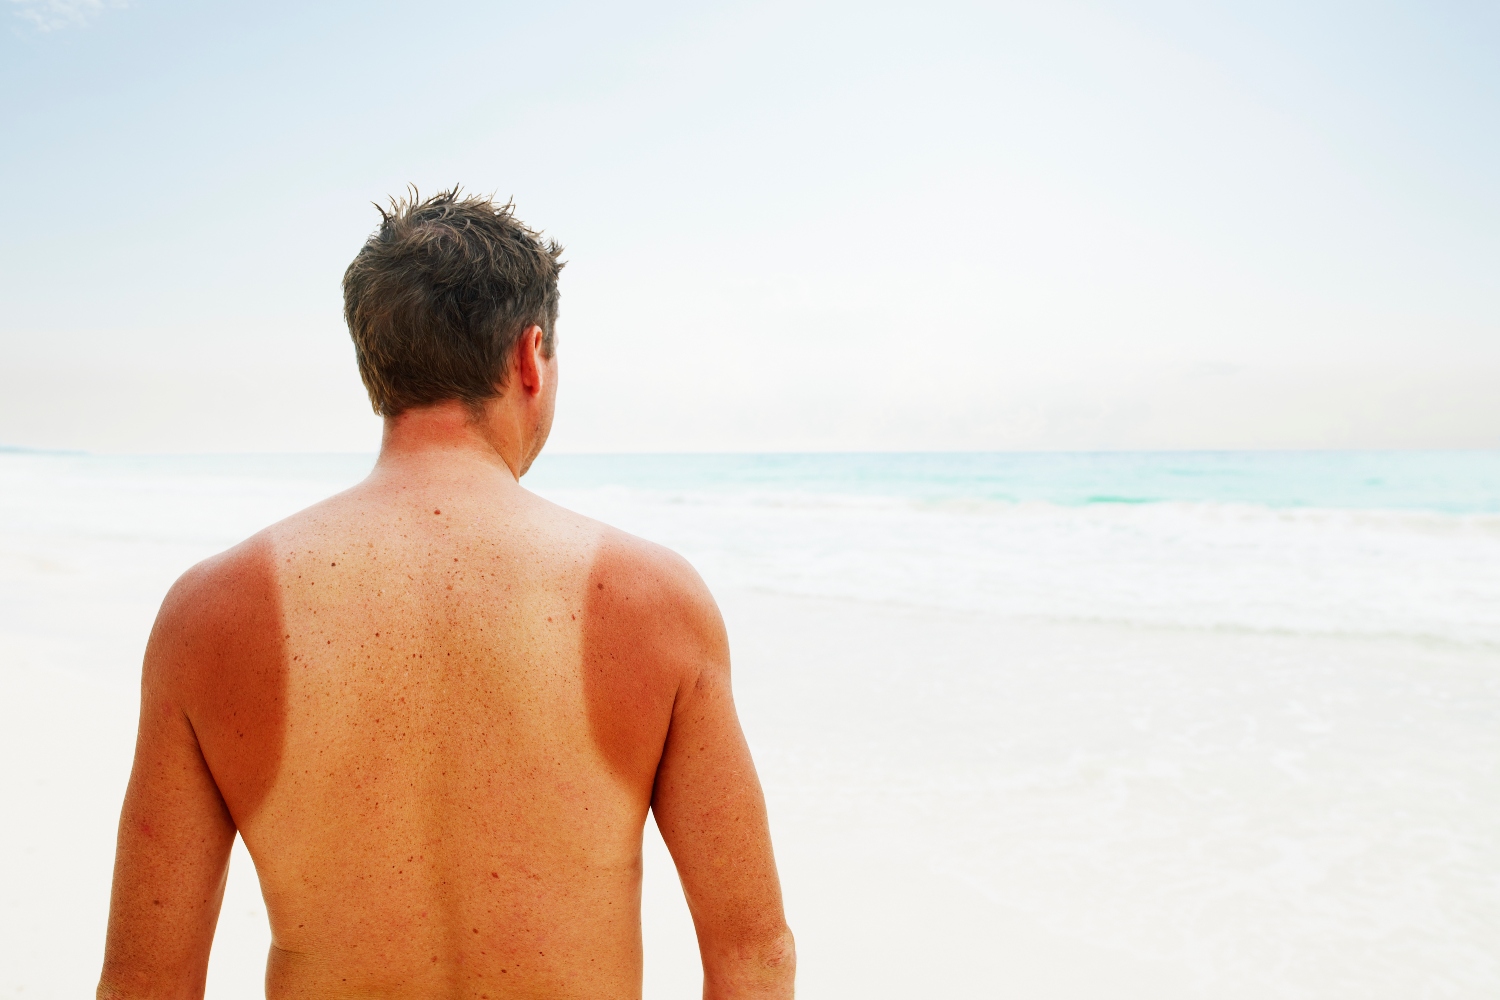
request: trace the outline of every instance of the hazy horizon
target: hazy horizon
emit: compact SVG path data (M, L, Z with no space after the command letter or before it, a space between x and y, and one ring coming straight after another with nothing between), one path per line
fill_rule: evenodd
M891 5L736 3L708 10L685 4L441 5L203 8L178 0L12 0L0 28L0 181L19 194L0 240L0 443L112 453L372 451L379 440L340 316L340 275L378 217L371 204L414 184L427 193L453 183L515 199L520 217L566 245L559 333L562 385L552 448L556 453L1319 450L1500 447L1500 60L1500 9L1478 3L1359 5L1108 3Z
M868 455L874 456L991 455L1037 456L1052 455L1082 456L1171 455L1233 455L1400 454L1419 453L1488 454L1500 452L1500 446L1446 447L1362 447L1340 448L1314 447L1290 448L1267 447L1259 448L1024 448L996 449L950 448L909 449L871 448L765 450L749 448L711 450L691 449L627 450L567 450L547 444L540 456L593 457L613 457L821 456ZM222 458L352 456L378 457L379 447L314 450L305 449L196 451L180 450L139 451L35 446L0 441L0 453L113 458L169 459Z

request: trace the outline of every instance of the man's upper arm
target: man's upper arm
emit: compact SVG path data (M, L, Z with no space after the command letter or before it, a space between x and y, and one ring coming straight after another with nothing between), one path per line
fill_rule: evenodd
M220 907L235 827L202 754L186 709L192 673L205 667L198 637L203 634L204 590L214 583L201 568L186 575L168 596L154 626L144 661L140 718L134 762L121 815L100 997L202 997L211 942Z
M680 597L689 614L683 637L688 653L653 794L653 807L659 828L677 866L704 956L706 997L791 996L792 953L761 787L737 716L731 691L727 637L719 612L703 583L690 569Z

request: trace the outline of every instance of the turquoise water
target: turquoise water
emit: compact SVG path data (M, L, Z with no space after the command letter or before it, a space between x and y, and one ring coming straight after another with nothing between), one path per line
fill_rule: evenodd
M717 455L543 455L526 480L537 489L585 489L613 485L652 490L739 491L750 489L846 495L890 496L924 500L1040 501L1069 506L1100 503L1196 502L1355 509L1411 509L1458 513L1500 513L1500 451L1412 451L1404 452L908 453Z
M904 453L700 454L544 454L526 478L526 486L545 492L621 487L655 492L764 493L885 497L923 501L1045 502L1065 506L1175 502L1255 505L1276 508L1424 510L1456 514L1500 514L1500 451L1346 451L1340 452ZM372 454L317 454L114 456L7 450L12 460L42 462L60 474L152 479L162 476L269 481L316 481L336 487L362 479L374 461Z

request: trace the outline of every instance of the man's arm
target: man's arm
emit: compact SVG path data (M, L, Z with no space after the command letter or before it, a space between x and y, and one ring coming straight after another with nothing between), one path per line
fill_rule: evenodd
M134 763L120 819L104 964L98 990L100 1000L119 998L202 998L210 949L222 900L235 827L202 754L183 703L184 673L192 668L193 644L185 641L195 612L194 588L186 577L166 599L148 644L143 671L141 711Z
M653 795L653 808L661 834L675 861L696 929L704 966L704 1000L738 1000L751 997L787 1000L792 997L796 955L792 935L786 924L762 792L732 699L727 638L717 608L695 574L698 668L679 689Z

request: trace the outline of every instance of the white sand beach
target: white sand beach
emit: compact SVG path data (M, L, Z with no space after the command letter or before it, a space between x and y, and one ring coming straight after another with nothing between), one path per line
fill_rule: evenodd
M890 803L846 801L869 789L843 787L836 806L798 778L805 762L761 749L790 907L802 951L802 995L899 997L930 989L953 997L1023 986L1049 996L1091 996L1103 985L1138 984L1138 996L1167 995L1181 971L1044 929L931 863L919 850L881 857L866 843L842 843L837 826L848 812L888 807ZM91 992L102 945L115 817L133 741L132 689L56 671L57 649L19 650L13 636L5 636L3 733L6 768L0 794L17 806L3 832L5 857L21 860L7 875L1 933L6 943L5 996L73 997ZM741 593L727 599L741 648L740 686L747 726L760 749L766 742L755 730L816 724L816 709L839 686L820 682L791 718L776 705L780 696L760 671L809 676L832 652L888 677L904 670L910 649L892 649L879 610ZM666 853L653 827L649 828L644 918L648 963L647 996L690 998L700 990L692 929ZM249 857L237 846L210 974L210 997L259 997L269 933ZM922 645L952 642L952 625L929 617L906 622L900 631ZM876 731L823 748L840 766L862 768L859 749ZM848 631L849 647L840 653L828 630ZM983 627L965 623L972 639ZM829 736L852 736L832 726ZM881 826L874 814L859 821Z
M730 628L740 709L763 777L798 951L801 997L1328 998L1492 997L1500 987L1500 725L1500 647L1432 636L1051 618L989 609L788 593L786 588L724 583L726 564L702 550ZM241 526L322 489L317 482L255 491L209 478L144 487L116 479L101 498L59 489L40 507L38 483L9 468L11 486L30 484L31 502L9 493L0 575L6 607L0 622L0 801L7 803L0 829L0 997L71 998L91 992L101 956L115 820L129 765L135 714L135 670L157 600L178 571ZM694 998L700 989L692 930L665 851L648 827L644 916L647 997ZM211 967L210 998L259 997L268 933L250 861L237 849ZM664 509L686 535L711 528L701 510ZM134 535L111 528L117 516L137 526Z

